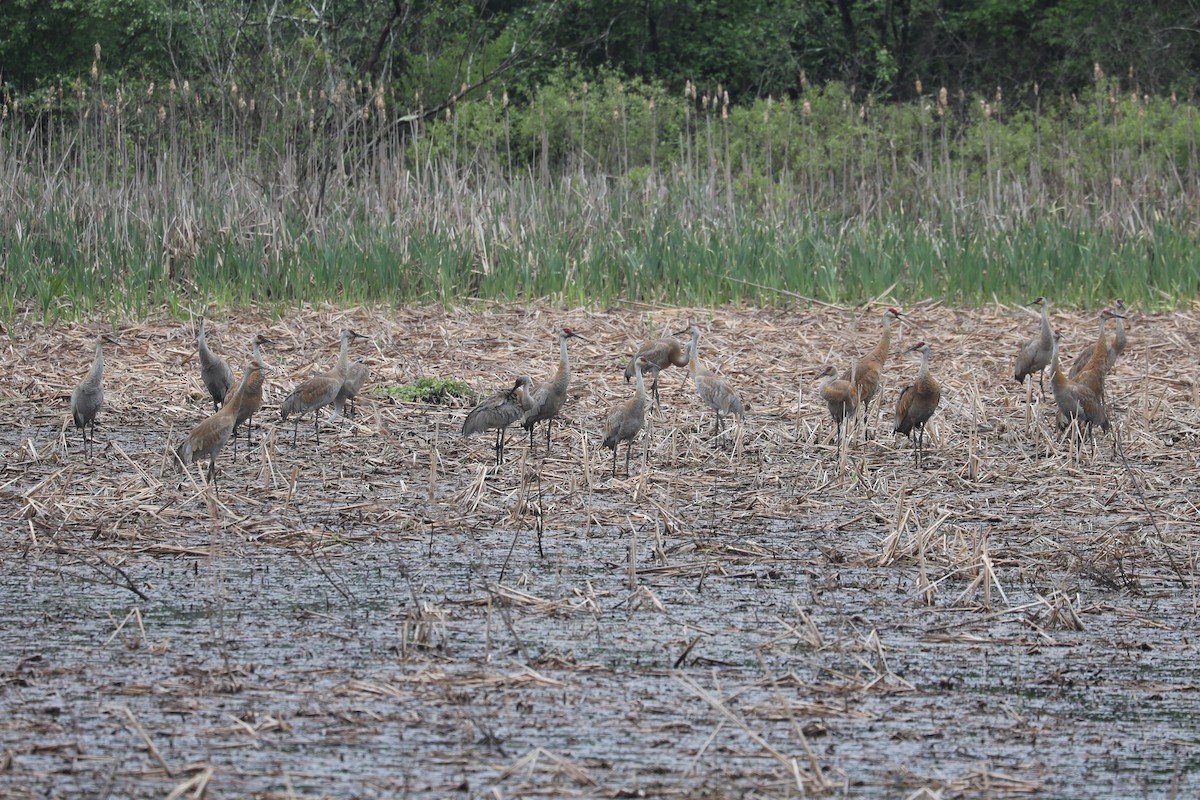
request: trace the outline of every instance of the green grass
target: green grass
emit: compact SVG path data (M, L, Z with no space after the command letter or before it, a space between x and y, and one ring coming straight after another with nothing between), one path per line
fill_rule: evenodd
M456 399L474 400L475 394L471 387L463 382L455 379L421 377L407 384L392 386L379 386L371 389L370 393L375 396L392 398L407 402L421 402L433 404L446 404Z
M593 87L586 121L572 88L550 85L542 102L524 110L464 101L452 117L413 128L393 123L401 107L366 113L346 95L319 111L335 124L309 129L310 107L288 95L255 97L256 114L221 94L175 98L168 109L147 103L110 107L114 87L97 86L33 111L0 118L0 256L0 316L137 318L165 309L181 316L208 304L284 309L303 303L461 304L485 299L599 306L631 301L694 305L791 303L799 296L852 304L888 291L899 303L931 297L968 305L1045 295L1061 306L1095 307L1117 296L1146 307L1191 302L1200 292L1200 257L1193 209L1200 206L1200 149L1195 110L1190 104L1098 92L1049 110L940 113L932 101L861 110L835 85L796 102L730 108L727 117L640 86ZM657 101L652 125L645 105Z

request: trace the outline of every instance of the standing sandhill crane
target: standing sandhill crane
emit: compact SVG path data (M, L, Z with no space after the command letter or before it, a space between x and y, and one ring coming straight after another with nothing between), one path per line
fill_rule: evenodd
M520 419L520 424L529 432L531 449L533 448L533 430L536 423L545 420L547 424L547 442L546 451L548 455L550 444L552 420L557 417L565 402L571 376L568 360L567 340L571 338L579 338L585 341L590 341L567 326L556 335L560 351L560 359L558 369L552 378L538 387L532 398L531 406Z
M698 360L697 354L700 332L698 326L690 326L691 340L687 348L688 358L688 369L700 398L717 414L713 435L718 435L722 428L722 414L733 415L740 420L744 419L744 405L738 394L734 391L727 381L701 365Z
M937 408L941 397L941 386L930 374L929 367L930 346L924 342L917 342L905 352L919 352L921 356L920 367L916 381L903 389L896 405L894 433L904 434L912 439L912 430L917 430L916 465L920 468L923 463L923 438L925 426Z
M70 401L70 409L75 426L82 431L84 456L90 456L91 447L94 443L95 427L95 418L104 401L102 377L104 363L103 356L103 346L105 342L117 344L118 340L110 334L103 333L96 340L94 360L88 374L73 390ZM91 437L89 438L87 428L91 425Z
M644 426L646 399L646 391L643 373L646 370L654 370L656 374L659 368L645 356L639 355L634 362L634 368L637 390L635 396L621 404L609 414L606 420L602 445L613 450L613 460L612 477L615 478L617 451L621 442L627 442L626 476L629 476L631 451L633 442Z
M233 384L233 377L230 369L224 360L210 351L207 344L205 330L205 319L200 317L197 338L198 349L202 380L208 391L214 403L214 411L220 408Z
M672 366L679 367L686 367L688 363L686 348L674 339L663 338L643 345L629 361L624 373L625 380L627 384L634 375L637 360L642 357L646 358L650 364L654 366L654 373L650 389L656 407L660 405L658 390L660 371ZM689 331L685 330L672 335L678 336Z
M854 364L841 375L841 380L849 381L854 385L863 408L864 430L864 439L867 435L866 421L869 417L869 405L879 388L882 369L889 355L892 322L901 320L904 315L895 308L889 308L882 314L882 337L873 350Z
M1102 397L1085 384L1071 380L1062 373L1059 364L1059 334L1053 338L1051 371L1053 395L1058 406L1057 420L1060 430L1067 428L1074 420L1083 426L1084 430L1090 439L1093 433L1091 428L1099 426L1103 432L1109 431L1111 425L1103 403Z
M828 364L820 375L822 379L819 389L821 395L825 401L830 414L835 423L838 447L840 452L843 440L843 422L855 414L859 405L859 400L857 392L852 382L838 378L836 368Z
M356 398L369 375L369 369L363 361L355 361L348 366L345 379L342 387L334 401L334 417L342 414L346 404ZM352 416L356 403L347 410L347 416Z
M222 405L221 409L194 427L187 437L176 449L176 455L181 465L185 466L205 456L209 457L208 481L215 483L216 478L215 467L216 460L232 435L239 410L237 398L247 398L247 387L256 382L261 386L265 366L256 359L245 368L243 376L239 384L235 389L237 395L230 395L230 400Z
M503 463L503 452L506 429L532 408L533 400L529 391L532 381L528 375L519 376L512 387L503 389L488 397L475 406L464 421L463 435L467 436L492 429L496 429L495 455L497 466Z
M1105 329L1108 320L1121 316L1110 309L1104 309L1099 315L1099 331L1097 339L1092 346L1090 358L1083 365L1081 369L1068 377L1077 382L1085 385L1093 391L1098 397L1103 398L1105 378L1108 370L1110 352ZM1111 363L1116 363L1114 357Z
M313 411L316 441L319 446L319 410L327 405L333 404L344 383L348 365L348 343L355 338L368 338L350 329L343 329L340 333L340 347L339 356L336 366L327 372L309 379L294 389L285 399L280 407L281 420L285 421L292 416L296 417L293 444L295 445L298 432L299 418Z
M1123 353L1128 341L1124 324L1125 316L1125 305L1121 299L1116 299L1115 304L1116 313L1114 314L1116 330L1115 335L1110 344L1106 342L1106 350L1105 373L1110 372L1118 357ZM1069 378L1076 379L1081 372L1088 368L1095 351L1096 343L1092 343L1087 346L1074 360L1068 373Z
M1039 306L1041 310L1041 328L1038 336L1028 341L1018 355L1014 371L1014 380L1023 384L1026 377L1037 372L1043 398L1045 397L1044 382L1044 369L1050 364L1053 345L1053 338L1048 315L1048 303L1044 297L1038 297L1028 305Z
M251 378L250 382L237 386L227 394L225 403L236 405L238 409L232 434L235 454L237 443L238 429L243 423L247 424L246 434L248 447L252 446L251 435L252 416L261 409L263 401L263 373L260 369ZM261 333L252 340L252 362L263 363L260 346L274 343Z

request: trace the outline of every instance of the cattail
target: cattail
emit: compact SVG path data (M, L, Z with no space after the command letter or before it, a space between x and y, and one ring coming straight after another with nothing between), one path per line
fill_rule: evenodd
M582 94L586 96L589 92L589 83L586 81L584 81L582 87Z
M155 89L155 84L153 81L149 84L146 95L147 99L152 99Z
M946 87L942 86L939 90L938 95L938 105L943 109L948 108L948 92Z
M1093 69L1093 74L1094 80L1098 82L1104 79L1105 74L1098 62L1094 62Z
M918 78L915 83L915 90L918 97L923 95L923 86L922 81Z
M190 92L190 82L185 79L182 89L184 96L187 96Z
M807 77L806 72L802 70L800 74L800 84L802 91L807 91L809 85Z
M374 105L377 112L381 113L385 110L385 106L382 83L376 90L374 97ZM490 91L489 93L489 106L490 104Z
M230 89L231 96L236 98L238 95L238 87L236 81L232 81Z
M90 72L93 82L97 81L99 77L98 68L98 64L94 61L91 67L91 71Z
M94 60L99 61L101 57L101 46L99 42L94 43Z
M175 80L172 78L169 82L169 93L173 96L177 90L177 86Z
M807 98L803 101L802 108L802 114L805 116L809 116L812 114L812 110L811 105Z
M485 95L485 99L490 109L494 107L494 97L492 91L488 90Z
M656 107L654 96L649 99L648 106L649 110L653 112Z
M166 110L164 106L160 105L158 109L158 116L160 123L165 122L166 118Z
M507 108L509 104L509 97L506 89L502 94L502 98L501 102L502 108Z

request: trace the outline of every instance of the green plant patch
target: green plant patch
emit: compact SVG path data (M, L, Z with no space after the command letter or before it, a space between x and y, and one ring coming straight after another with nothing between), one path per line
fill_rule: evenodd
M472 400L476 395L469 385L456 379L421 377L407 384L375 387L370 393L376 396L387 397L406 402L423 402L433 404L449 404L456 399Z

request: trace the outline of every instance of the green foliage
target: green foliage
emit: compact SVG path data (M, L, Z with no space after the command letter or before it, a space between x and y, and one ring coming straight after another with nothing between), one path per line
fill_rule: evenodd
M471 400L476 396L470 386L456 379L421 377L410 383L399 386L374 387L369 393L378 396L383 396L407 402L421 402L433 404L444 404L456 399Z
M924 95L909 103L860 102L840 83L811 90L800 99L725 105L724 96L672 94L657 86L605 74L595 81L562 69L526 104L491 98L464 99L434 122L404 123L408 109L381 85L333 84L325 94L227 87L224 91L100 82L46 98L32 111L10 99L0 119L0 227L0 310L30 308L45 316L144 315L162 307L185 308L197 302L279 307L308 302L460 303L483 299L601 305L626 300L707 305L729 302L780 303L797 294L835 302L858 302L892 287L898 301L935 296L973 303L1051 293L1058 304L1090 305L1114 294L1148 304L1192 296L1200 287L1195 256L1200 148L1195 106L1166 97L1122 94L1106 79L1077 97L1046 97L1037 109L1011 108L1003 95ZM287 84L282 61L271 79Z

